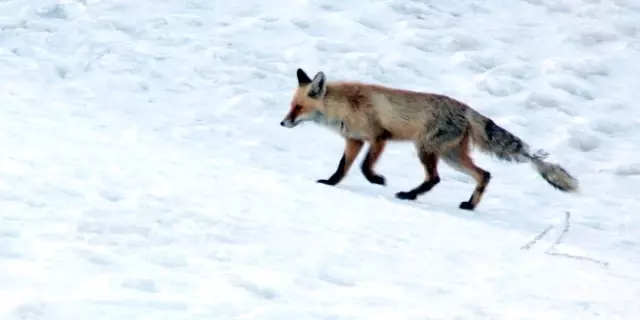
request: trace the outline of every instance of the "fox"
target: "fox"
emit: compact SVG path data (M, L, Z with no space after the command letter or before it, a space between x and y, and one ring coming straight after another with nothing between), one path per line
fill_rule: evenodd
M560 165L545 161L548 153L541 149L533 153L527 143L466 103L445 94L408 90L371 83L345 80L328 81L325 73L319 70L312 79L302 68L296 70L297 84L287 113L279 125L286 128L293 128L303 123L311 122L330 129L344 138L345 144L342 156L334 173L326 179L318 179L318 183L335 186L345 177L366 142L370 145L360 167L361 171L367 181L373 184L386 185L386 178L374 170L388 142L405 141L413 143L425 175L421 183L412 189L395 193L395 197L402 200L413 200L433 189L441 180L438 171L439 159L443 161L452 168L474 178L476 185L468 200L460 202L459 209L474 210L480 202L491 179L491 173L475 164L470 151L475 148L504 162L521 163L530 163L537 173L555 189L568 193L579 192L579 181Z

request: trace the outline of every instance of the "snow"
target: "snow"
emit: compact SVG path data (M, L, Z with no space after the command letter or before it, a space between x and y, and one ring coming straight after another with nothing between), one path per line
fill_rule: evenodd
M634 0L421 1L407 0L346 1L88 0L8 0L0 2L0 291L0 319L334 319L636 319L640 317L640 203L636 189L640 181L640 114L637 78L640 73L640 5ZM331 188L314 182L334 172L344 145L338 136L314 125L286 129L279 126L296 84L295 71L299 66L311 74L323 70L331 80L348 79L448 94L466 102L538 148L542 148L581 180L581 194L571 196L552 189L527 165L504 164L475 153L478 164L494 176L480 206L472 213L456 208L473 191L472 179L441 164L441 184L414 202L396 200L393 194L417 186L424 174L410 143L389 144L376 169L387 178L387 187L368 184L355 165L343 183ZM551 225L549 232L527 250L521 248ZM569 231L554 245L566 225L564 212L571 212Z

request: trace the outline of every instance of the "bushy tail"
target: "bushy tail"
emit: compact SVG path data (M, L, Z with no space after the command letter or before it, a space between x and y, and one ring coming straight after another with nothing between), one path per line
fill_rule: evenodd
M577 192L579 188L579 181L558 164L543 161L547 156L546 152L540 150L534 154L531 154L529 146L521 139L498 125L490 119L470 108L467 113L466 117L470 126L470 135L475 145L484 152L491 154L504 161L520 163L526 162L530 162L543 179L555 188L565 192Z

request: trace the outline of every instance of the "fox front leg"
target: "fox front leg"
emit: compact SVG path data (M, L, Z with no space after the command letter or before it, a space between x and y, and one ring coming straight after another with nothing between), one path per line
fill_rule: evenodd
M364 143L362 140L358 140L350 138L346 138L345 149L341 159L335 172L327 179L321 179L316 182L320 183L333 186L340 182L346 175L357 156L361 149Z
M386 179L382 175L375 173L374 167L379 158L383 151L386 145L387 140L391 137L391 133L387 130L383 130L383 132L370 141L370 146L367 154L361 165L361 170L363 174L368 181L373 184L384 185L386 184Z

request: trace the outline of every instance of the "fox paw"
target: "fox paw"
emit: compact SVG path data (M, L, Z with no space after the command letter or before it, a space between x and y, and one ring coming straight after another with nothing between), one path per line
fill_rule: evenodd
M319 179L321 180L317 180L317 183L323 184L331 186L333 186L337 184L337 181L336 181L329 179Z
M386 180L384 176L380 175L372 174L374 175L369 175L364 177L370 182L370 183L380 185L386 185Z
M460 203L459 208L465 210L474 210L474 207L471 202L467 201L465 201Z
M397 193L396 194L396 198L403 200L414 200L418 197L417 196L415 193L409 192L399 192Z

